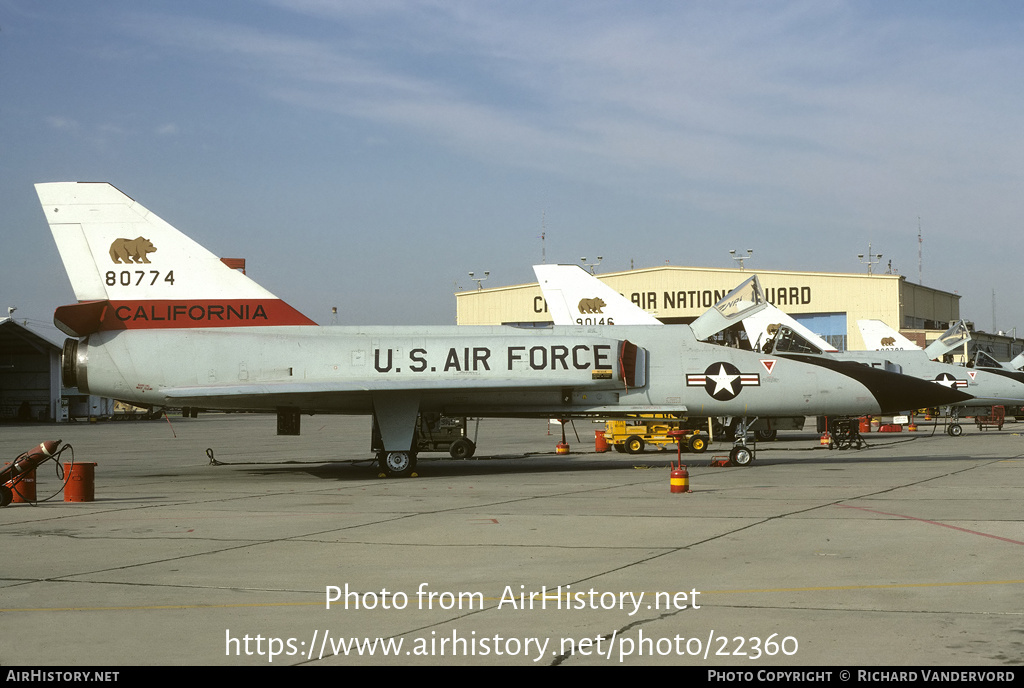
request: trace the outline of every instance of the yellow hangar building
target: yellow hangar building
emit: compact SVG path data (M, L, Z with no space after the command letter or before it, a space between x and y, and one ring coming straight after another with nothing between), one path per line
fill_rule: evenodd
M732 268L662 266L596 275L601 280L665 323L689 323L752 274L757 274L765 292L767 300L840 349L864 349L857 323L860 318L881 320L923 346L960 319L959 295L912 283L903 276L886 274L853 274L767 270L748 271ZM457 323L461 325L487 325L504 324L539 325L551 322L539 285L530 284L456 292Z

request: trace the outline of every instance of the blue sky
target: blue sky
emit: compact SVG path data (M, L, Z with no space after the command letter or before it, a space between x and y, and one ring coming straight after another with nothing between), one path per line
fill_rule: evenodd
M918 281L918 224L923 231L923 283L962 295L962 314L986 331L992 327L993 291L998 329L1024 328L1019 266L1024 197L1023 5L1016 2L555 2L405 2L400 0L95 1L0 0L0 308L15 304L18 317L49 323L54 307L74 300L31 184L41 181L108 181L220 255L247 257L250 276L309 316L327 324L336 305L340 324L452 324L456 289L474 287L466 273L490 271L487 287L534 281L530 265L541 261L543 225L547 262L578 262L580 256L604 256L601 272L662 264L732 267L728 249L755 249L749 268L860 272L868 244L910 280Z

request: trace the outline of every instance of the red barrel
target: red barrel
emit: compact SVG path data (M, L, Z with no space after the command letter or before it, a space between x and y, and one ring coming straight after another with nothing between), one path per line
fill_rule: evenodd
M21 475L16 484L13 480L4 484L11 489L13 494L12 503L29 503L37 501L36 492L36 469L34 468L29 471ZM11 466L10 462L5 462L5 466Z
M599 453L607 452L609 449L605 435L605 430L595 430L595 450Z
M64 468L67 480L64 490L64 502L89 502L94 501L94 480L96 463L84 462L78 462L73 464L65 463Z

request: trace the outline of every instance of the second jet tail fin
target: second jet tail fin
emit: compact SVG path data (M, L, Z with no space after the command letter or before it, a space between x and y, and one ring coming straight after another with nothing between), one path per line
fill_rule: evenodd
M863 339L867 350L876 350L880 351L891 350L921 350L919 346L908 339L879 320L867 319L857 321Z
M533 266L553 321L556 325L655 325L662 324L659 320L595 277L578 265L548 265Z

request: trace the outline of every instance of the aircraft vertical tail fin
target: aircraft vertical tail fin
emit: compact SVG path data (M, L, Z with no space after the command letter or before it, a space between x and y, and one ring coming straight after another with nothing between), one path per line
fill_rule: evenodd
M545 265L533 265L553 322L557 325L586 324L605 325L657 325L661 323L657 318L637 306L622 295L577 265Z
M920 347L880 320L866 319L857 321L860 330L867 350L920 350Z
M278 325L311 325L315 323L184 234L111 185L104 183L61 182L36 184L37 193L79 304L57 308L55 324L71 336L83 336L99 330L172 328L238 327Z

